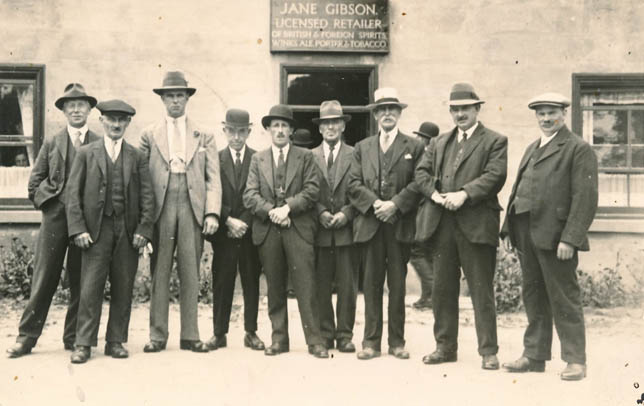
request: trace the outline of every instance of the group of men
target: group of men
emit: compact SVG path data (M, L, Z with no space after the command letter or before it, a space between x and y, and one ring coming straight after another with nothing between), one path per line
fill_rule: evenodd
M502 229L498 195L506 180L508 138L484 126L477 118L483 102L469 83L454 84L447 104L456 127L440 135L434 124L425 122L416 133L424 142L400 132L398 123L406 104L401 102L394 88L378 88L369 107L378 125L378 133L350 147L342 139L350 117L336 99L322 102L316 123L324 141L312 150L295 146L291 139L296 121L287 105L274 105L260 123L271 138L271 148L256 152L245 144L253 128L247 110L229 109L222 126L229 145L217 152L213 134L186 118L186 104L195 91L180 72L167 72L162 87L153 89L165 104L166 118L144 130L137 150L122 138L136 110L120 99L98 103L78 84L70 84L55 104L67 117L68 127L43 143L29 185L29 197L44 214L37 246L31 298L21 320L17 342L8 352L11 358L29 353L40 336L66 253L71 295L63 340L74 364L88 361L91 347L96 345L104 287L108 276L111 284L105 355L125 359L133 283L140 252L151 248L152 295L150 309L150 339L143 351L162 352L168 340L169 280L175 257L180 280L181 349L203 352L226 347L236 274L240 273L244 303L244 345L272 356L289 351L287 296L290 278L310 355L328 359L330 349L355 353L353 340L358 279L353 253L360 250L364 275L365 327L359 360L381 356L384 282L388 287L388 354L400 359L409 359L404 336L407 263L411 260L422 279L422 294L415 306L433 308L436 350L422 358L427 365L456 361L460 275L465 274L472 300L482 369L499 369L493 278L500 235L508 250L515 246L523 269L523 294L529 324L524 337L524 355L503 367L512 372L543 371L551 355L553 318L562 344L562 357L568 364L560 378L574 381L586 376L585 336L579 286L576 279L577 251L588 249L587 233L597 206L597 160L589 145L565 127L566 108L571 104L563 95L549 93L536 97L527 106L535 111L543 136L528 147L520 165ZM213 246L213 337L202 343L197 326L198 279L204 236ZM273 328L269 347L256 334L260 271L266 275L269 317ZM87 130L87 117L94 106L101 112L103 138ZM331 297L334 290L338 293L335 314Z

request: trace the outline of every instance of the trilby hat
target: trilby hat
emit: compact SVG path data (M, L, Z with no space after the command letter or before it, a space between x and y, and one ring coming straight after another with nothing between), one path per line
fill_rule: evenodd
M343 110L341 105L339 101L335 100L330 100L326 101L323 101L320 106L320 118L313 118L312 121L317 124L324 120L335 119L342 119L346 122L351 121L351 116L347 114L343 114Z
M71 83L66 86L64 90L64 94L55 101L55 105L58 109L63 110L64 105L65 101L75 99L80 99L85 100L89 102L91 108L95 107L97 103L97 99L87 94L84 88L81 84L77 83Z
M455 83L452 87L450 94L450 98L448 104L451 106L457 106L470 105L481 104L486 103L479 98L472 85L468 83Z
M161 87L152 89L156 94L161 95L166 91L175 90L186 90L189 96L192 96L196 91L196 89L188 86L188 83L183 72L177 71L170 71L165 74Z
M399 101L398 95L396 89L388 87L377 89L374 93L374 98L375 102L371 104L367 105L367 108L374 109L380 106L387 105L396 105L403 109L407 107L408 105Z

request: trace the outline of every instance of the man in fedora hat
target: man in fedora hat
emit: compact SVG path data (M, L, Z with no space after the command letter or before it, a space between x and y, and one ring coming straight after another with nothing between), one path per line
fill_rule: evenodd
M271 108L269 114L262 118L262 125L271 134L272 146L253 155L243 199L244 205L253 214L252 235L253 243L259 247L260 257L267 280L269 316L272 324L272 344L265 349L265 354L271 356L289 351L288 319L286 289L287 271L291 272L306 342L310 353L319 358L328 358L328 352L321 339L314 273L314 241L317 225L314 207L319 195L319 182L318 171L311 152L289 144L289 137L293 131L294 123L292 110L287 105L276 105Z
M546 93L531 100L527 106L534 111L543 135L528 147L520 163L518 173L509 201L502 233L506 249L516 246L522 269L523 280L522 289L528 324L524 337L524 352L518 360L502 365L510 372L545 371L545 361L551 359L553 318L561 344L561 357L568 364L560 376L564 380L582 380L586 375L585 330L580 288L577 279L578 251L589 251L587 232L594 218L598 201L597 159L590 145L565 126L566 108L571 104L565 96L555 93Z
M405 283L411 243L414 239L416 210L419 198L413 178L414 169L423 152L423 143L399 131L398 122L403 110L407 105L399 101L396 90L392 88L381 88L375 91L375 103L368 105L378 123L378 135L361 140L355 147L349 174L349 198L358 213L353 222L353 235L355 243L364 243L365 270L364 274L365 326L362 350L357 355L359 359L366 360L380 356L383 324L383 286L386 278L389 291L388 314L388 334L389 354L401 359L409 359L409 354L405 349L404 331L405 313Z
M181 320L180 349L206 353L209 348L199 339L198 322L199 271L203 245L203 235L213 235L219 227L219 216L221 209L221 184L219 172L219 157L213 133L202 129L186 115L186 107L190 97L197 91L189 86L182 72L166 72L162 86L152 90L161 97L166 110L164 119L146 128L141 135L140 148L148 158L156 205L154 218L155 226L153 242L154 252L150 262L153 272L150 311L150 341L144 347L144 352L158 352L165 349L168 337L169 281L176 249L176 257L180 282L180 312Z
M320 108L320 116L311 120L318 125L323 139L323 143L312 151L322 176L320 180L320 195L316 205L316 211L320 225L315 239L317 290L320 313L321 333L327 348L332 349L336 340L338 350L342 352L355 352L355 347L352 341L355 318L358 277L357 271L352 262L353 239L352 234L352 220L356 211L351 205L347 191L348 177L353 148L344 143L342 138L346 123L352 119L350 115L344 114L340 103L335 100L321 102ZM337 302L336 306L337 326L332 303L332 293L335 284L337 292Z
M259 298L259 281L261 267L257 250L251 239L251 228L252 213L243 206L242 198L246 185L251 159L256 151L245 145L251 131L248 111L232 108L227 111L222 126L229 145L218 153L221 169L222 199L221 219L222 225L211 239L213 254L212 272L213 278L213 317L214 335L206 344L210 350L228 346L226 336L228 331L236 277L238 268L242 284L244 304L244 345L254 350L264 350L265 346L256 334Z
M87 120L92 108L96 105L97 100L86 93L82 85L77 83L71 83L65 87L64 94L56 100L55 105L66 116L67 126L54 136L47 138L40 149L28 183L28 195L36 209L42 210L42 219L36 246L30 298L21 318L16 344L6 351L11 359L30 353L42 332L51 302L60 280L64 260L67 253L66 272L69 278L70 298L65 323L63 337L64 348L72 351L76 336L76 324L80 291L80 276L81 254L80 249L70 244L67 235L67 218L65 212L67 183L76 152L80 146L100 139L100 136L89 130Z
M101 113L100 121L104 131L103 142L96 142L79 149L69 179L68 202L66 209L69 226L68 235L82 251L81 294L77 326L75 349L71 357L71 363L84 363L89 359L92 346L96 346L106 280L110 280L110 308L106 334L105 354L114 358L128 358L128 351L121 345L127 341L133 287L138 264L139 251L152 239L154 200L147 160L142 153L122 138L135 112L134 108L122 100L110 100L98 103L96 107Z
M505 181L507 168L507 138L485 127L478 120L478 114L482 103L471 84L459 83L452 86L449 103L449 110L456 127L432 141L416 169L416 181L428 207L418 221L417 240L424 241L431 245L434 264L434 281L432 299L434 318L434 333L437 344L436 351L422 358L425 364L434 364L457 361L457 345L460 277L462 268L469 287L474 310L479 353L482 357L482 368L492 370L499 369L496 323L495 301L493 284L501 209L497 196Z

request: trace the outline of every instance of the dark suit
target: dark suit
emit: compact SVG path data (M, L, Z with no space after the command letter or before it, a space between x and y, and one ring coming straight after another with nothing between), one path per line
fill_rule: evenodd
M446 352L457 352L457 347L460 275L461 267L467 280L475 313L475 322L478 340L479 355L492 355L498 352L493 284L501 209L497 195L505 183L507 168L507 138L479 124L475 131L460 146L457 140L458 128L433 139L416 170L416 181L425 199L422 218L418 219L417 241L430 241L435 269L432 302L435 319L434 332L438 348ZM463 190L469 195L464 204L456 211L450 211L432 201L431 196L436 189L439 193ZM451 173L449 180L445 175ZM461 147L461 153L456 152Z
M253 154L245 192L243 196L244 206L253 213L252 235L253 243L259 247L260 257L267 280L269 315L272 325L272 344L289 347L286 287L287 279L287 268L291 273L307 345L323 344L320 334L317 298L315 294L314 265L314 250L313 246L317 225L315 206L319 193L319 178L318 171L310 151L291 145L286 159L285 194L285 202L290 208L291 227L285 228L280 227L271 222L268 213L277 205L277 195L274 185L274 162L271 148Z
M147 160L136 148L123 141L119 157L115 165L122 165L122 177L124 208L122 214L115 211L109 216L106 208L115 195L107 192L113 188L116 181L108 175L110 162L102 140L80 148L72 169L69 182L67 213L70 238L87 231L94 243L82 253L83 269L81 275L81 294L76 337L76 344L83 346L96 346L105 285L108 275L110 280L110 311L106 335L106 342L127 342L133 285L138 263L138 251L132 245L134 233L151 240L153 228L154 198Z
M234 160L228 147L219 152L222 193L221 225L211 240L213 251L213 263L212 267L213 283L213 315L214 335L219 336L228 334L231 309L237 272L239 270L243 292L244 304L244 326L246 332L256 332L257 324L259 293L259 281L261 268L257 248L253 245L251 235L251 226L253 217L250 211L243 206L242 198L246 185L251 160L256 151L246 146L240 174L236 177L234 165ZM243 237L238 239L227 237L228 228L225 224L229 216L244 221L249 227Z
M576 275L578 261L577 250L589 250L587 231L593 221L598 202L597 159L590 146L564 126L546 146L539 148L540 139L531 144L522 159L510 198L502 235L509 235L513 244L517 249L523 272L523 297L529 324L524 336L524 356L538 360L551 360L553 318L561 343L561 358L567 362L584 364L586 360L585 347L585 331L580 290ZM559 242L564 242L574 246L575 252L572 259L564 261L559 260L556 253ZM519 200L524 198L528 206L522 206ZM518 187L523 183L522 188L518 194Z
M349 191L351 203L359 212L353 223L354 243L366 243L364 249L365 266L364 285L365 311L365 330L362 347L369 347L380 352L383 325L382 308L383 285L386 277L389 291L388 318L388 343L390 347L404 347L405 293L405 282L410 246L414 239L416 211L419 197L413 177L416 164L422 155L424 148L422 142L399 132L385 155L381 150L378 136L369 137L356 145L349 174ZM376 218L372 205L378 199L385 201L392 200L398 209L391 223L383 223Z
M333 215L341 211L348 220L347 224L340 228L327 229L320 225L315 239L316 253L316 268L318 303L320 307L320 318L321 334L325 340L351 340L353 336L353 330L355 319L358 278L357 268L353 266L352 251L353 247L352 228L352 220L355 215L355 210L350 204L347 190L349 170L353 151L352 147L341 142L335 145L339 149L330 171L321 145L313 150L316 162L322 175L320 182L320 194L317 204L317 216L326 211ZM337 290L337 330L333 310L332 295L334 283Z
M66 272L69 278L70 298L64 328L63 341L68 344L73 344L75 340L78 306L80 295L80 278L81 254L80 249L70 244L67 235L67 218L65 212L67 182L76 153L66 127L53 137L46 140L40 150L30 177L28 187L28 196L36 208L42 210L42 219L36 246L30 298L21 318L17 342L35 345L42 332L51 302L59 283L64 260L67 252L67 261ZM85 136L84 142L89 143L102 138L89 130Z

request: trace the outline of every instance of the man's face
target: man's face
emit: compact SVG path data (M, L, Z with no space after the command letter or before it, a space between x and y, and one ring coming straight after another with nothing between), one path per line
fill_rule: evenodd
M272 142L276 147L280 148L284 146L288 143L293 130L291 126L288 121L277 119L272 119L269 126L269 130L271 134L272 138Z
M26 154L22 153L20 153L15 156L15 166L22 167L28 167L29 165L28 159Z
M126 128L127 128L132 118L128 114L112 113L108 112L108 113L102 115L99 119L103 127L105 135L111 139L116 141L120 139L124 136Z
M319 124L319 129L324 141L331 145L335 145L340 139L345 129L345 121L339 117L334 119L328 119L322 120Z
M170 91L164 91L161 98L166 108L166 110L169 117L176 118L183 116L185 113L186 106L189 98L187 91L183 90L172 90Z
M67 119L68 123L71 127L77 128L81 128L86 124L91 108L89 102L85 100L81 99L72 99L64 102L63 107L63 112Z
M236 151L240 151L244 146L249 135L251 130L249 127L242 127L230 126L226 125L224 128L224 134L227 136L228 146Z
M566 108L551 106L536 106L535 112L540 128L545 135L549 136L555 133L565 125Z
M376 120L381 128L388 132L392 130L396 126L399 119L401 115L402 110L399 106L395 105L383 105L374 109L373 113Z
M450 113L453 119L454 124L463 131L466 131L476 124L478 115L480 108L480 104L473 104L475 105L454 106L450 106Z

